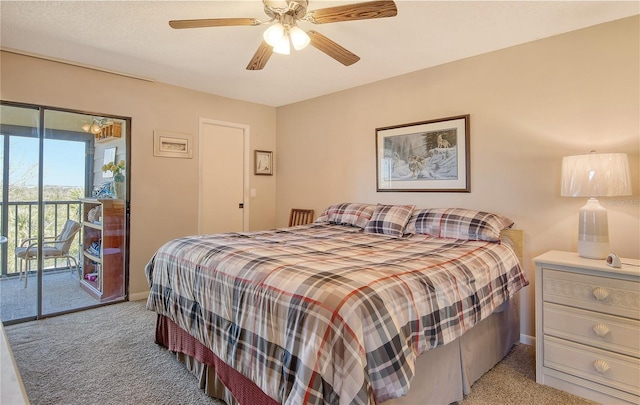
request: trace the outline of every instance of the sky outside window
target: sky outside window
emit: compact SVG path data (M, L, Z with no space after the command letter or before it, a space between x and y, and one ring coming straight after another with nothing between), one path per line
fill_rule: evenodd
M45 139L44 150L44 186L84 187L85 181L85 143L60 140ZM21 137L11 137L10 150L10 184L28 186L38 186L38 139Z

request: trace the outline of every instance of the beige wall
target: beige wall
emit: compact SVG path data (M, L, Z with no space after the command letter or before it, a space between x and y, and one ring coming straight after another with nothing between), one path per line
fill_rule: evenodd
M313 208L318 213L329 204L348 201L378 203L412 203L419 207L462 207L492 211L510 217L525 234L526 272L532 284L521 294L522 334L534 336L534 269L530 259L550 249L577 250L577 212L586 200L559 197L560 161L564 155L588 153L591 148L601 152L626 152L630 156L634 196L601 200L608 209L612 250L623 256L638 258L640 242L639 175L638 164L640 149L639 20L637 16L428 69L277 109L278 225L286 225L290 207ZM451 116L470 113L471 171L471 193L376 193L374 128Z
M162 84L148 82L9 53L1 52L0 98L4 100L74 109L101 114L108 114L131 117L131 176L130 291L134 298L144 297L148 289L144 274L144 267L156 249L168 239L197 233L198 174L197 137L200 117L248 125L251 133L250 149L275 150L276 114L275 108L230 99ZM257 197L249 199L250 219L249 229L262 229L272 227L275 222L275 176L251 176L249 186L257 190ZM193 160L153 157L153 130L160 130L193 134L196 141Z

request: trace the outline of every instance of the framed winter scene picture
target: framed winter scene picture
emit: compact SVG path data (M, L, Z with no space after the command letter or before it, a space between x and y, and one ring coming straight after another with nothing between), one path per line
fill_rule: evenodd
M376 167L377 191L416 192L470 192L469 114L445 118L380 128L376 128Z

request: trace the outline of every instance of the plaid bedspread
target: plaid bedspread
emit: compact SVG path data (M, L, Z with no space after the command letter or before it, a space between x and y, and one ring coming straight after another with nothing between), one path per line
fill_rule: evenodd
M267 231L185 237L168 242L157 251L145 269L150 286L147 308L167 316L196 338L232 367L253 381L268 395L284 404L374 404L406 394L413 376L416 358L425 351L451 342L490 314L503 302L528 283L511 248L505 244L441 239L420 235L399 239L364 232L360 229L341 225L313 224Z

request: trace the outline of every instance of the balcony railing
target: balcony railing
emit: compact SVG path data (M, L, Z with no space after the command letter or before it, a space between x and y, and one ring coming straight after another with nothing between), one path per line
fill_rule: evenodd
M2 226L1 234L7 237L7 243L0 245L1 252L0 257L1 277L18 275L18 268L14 251L15 247L21 245L22 239L38 237L38 201L27 201L25 202L0 202L0 215L7 215L1 222ZM81 222L81 205L78 200L70 201L44 201L44 237L56 236L61 232L67 220L70 219ZM67 268L67 259L47 259L44 264L45 271ZM71 247L70 254L79 259L81 240L82 235L78 234Z

